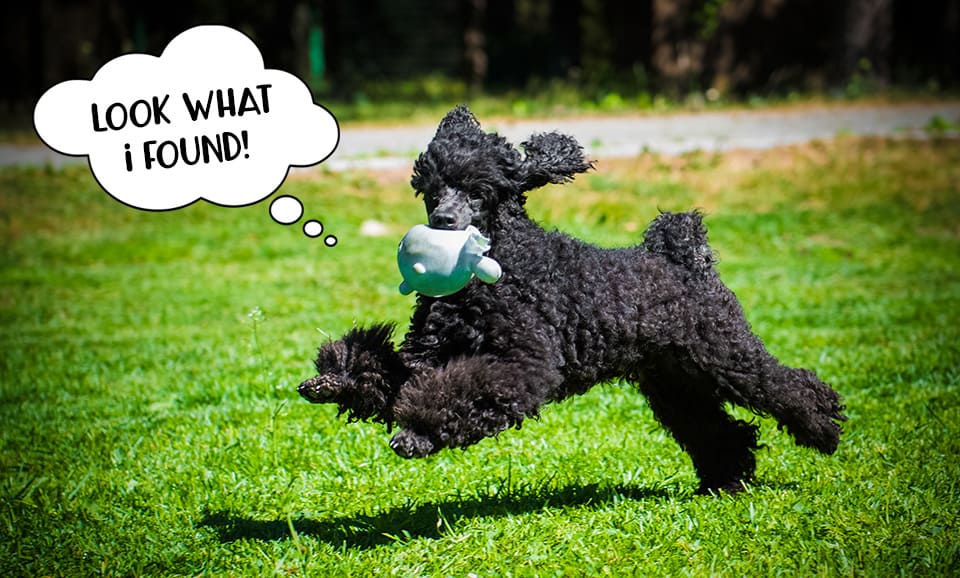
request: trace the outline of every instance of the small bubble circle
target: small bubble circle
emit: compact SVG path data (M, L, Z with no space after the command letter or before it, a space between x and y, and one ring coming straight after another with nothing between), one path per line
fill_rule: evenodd
M306 236L313 238L315 238L321 235L323 231L323 226L319 221L315 220L310 220L305 223L303 227L303 231Z
M296 198L288 195L284 195L276 198L270 205L270 212L271 216L276 222L286 225L292 224L298 221L303 214L303 207L300 201Z
M329 235L324 239L324 243L329 247L332 247L336 245L338 241L337 237L333 235Z

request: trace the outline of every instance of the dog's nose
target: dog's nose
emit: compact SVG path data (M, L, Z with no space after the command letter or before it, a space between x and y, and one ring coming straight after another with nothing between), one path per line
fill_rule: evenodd
M456 216L452 213L446 212L435 212L430 215L430 226L437 229L455 229L457 222Z

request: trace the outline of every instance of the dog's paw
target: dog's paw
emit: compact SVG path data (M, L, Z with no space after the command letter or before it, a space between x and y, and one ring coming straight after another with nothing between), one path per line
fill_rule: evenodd
M433 441L430 437L408 430L402 430L393 436L390 442L390 446L397 455L406 458L420 458L425 457L434 453L440 449Z
M799 445L813 448L827 455L832 454L837 450L842 429L839 422L846 419L845 416L831 415L815 415L808 421L792 427L788 423L787 428L794 437Z
M723 483L706 481L702 481L696 493L697 495L730 496L734 496L748 489L748 480L737 479L735 480L729 480Z
M298 392L303 398L312 403L329 403L335 401L337 393L343 389L343 385L338 377L328 374L323 374L304 381L298 387Z

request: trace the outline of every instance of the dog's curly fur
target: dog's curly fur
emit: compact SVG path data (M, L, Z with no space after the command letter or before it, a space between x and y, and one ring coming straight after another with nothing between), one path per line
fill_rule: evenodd
M597 248L559 232L544 231L524 211L525 192L550 183L563 183L592 168L574 138L554 133L533 135L518 151L501 136L483 131L472 113L459 106L442 119L435 137L415 163L412 187L423 196L431 226L456 230L473 224L492 240L489 255L501 264L504 277L490 285L473 280L462 291L440 299L419 295L408 333L398 351L390 340L393 327L384 323L357 329L321 346L315 365L319 375L300 384L299 392L311 402L333 402L351 419L376 421L403 428L392 437L391 446L402 457L423 457L444 448L465 447L536 417L544 404L588 391L593 385L619 379L634 383L647 398L656 417L691 456L703 491L738 491L754 472L758 427L727 415L723 404L729 402L775 418L801 444L829 454L837 449L843 408L837 393L808 370L788 368L767 352L752 331L735 296L720 282L699 212L661 214L650 225L640 246L618 249Z

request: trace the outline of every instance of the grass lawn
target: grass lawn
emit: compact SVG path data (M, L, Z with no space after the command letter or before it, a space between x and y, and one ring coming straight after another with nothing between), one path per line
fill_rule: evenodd
M333 407L309 405L295 394L298 381L311 376L313 350L327 336L338 336L356 322L407 319L414 299L398 295L394 253L398 238L424 215L401 173L319 173L291 178L280 191L297 196L340 242L334 248L271 221L265 204L235 210L200 204L172 213L138 212L104 195L86 169L0 169L0 575L576 576L581 575L957 575L960 571L960 143L846 139L760 153L707 154L608 161L572 184L533 192L527 207L536 219L602 245L634 244L658 209L704 208L723 276L772 352L787 364L813 368L844 395L850 417L838 454L827 458L797 447L770 419L756 418L763 432L756 483L737 498L696 497L693 467L631 387L614 383L545 410L542 418L464 451L447 451L423 461L404 461L391 453L382 427L338 421ZM381 237L361 237L360 224L369 218L384 222L391 232Z

